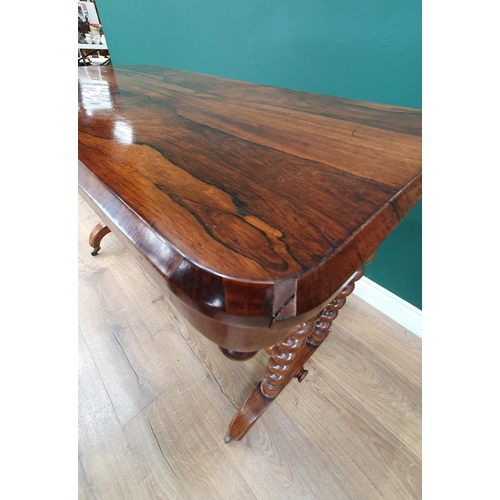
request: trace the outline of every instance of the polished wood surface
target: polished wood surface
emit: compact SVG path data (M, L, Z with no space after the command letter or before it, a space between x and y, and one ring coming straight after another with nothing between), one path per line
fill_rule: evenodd
M89 238L89 244L93 249L91 253L94 256L96 256L101 247L100 248L100 244L102 240L105 235L110 233L110 230L101 220L94 228L91 232Z
M153 266L170 293L201 317L191 319L197 328L226 349L249 353L270 344L259 338L248 340L243 328L271 329L271 343L277 342L295 325L318 314L421 197L421 111L340 99L150 66L131 67L79 67L79 171L81 192L106 223L114 222L143 259ZM237 328L220 335L221 324L233 324Z
M79 337L78 482L79 500L116 499L218 500L222 498L272 500L294 499L411 500L422 499L421 398L421 340L352 294L334 322L328 337L306 364L309 374L301 384L291 381L241 442L222 443L233 414L260 381L269 357L263 350L246 363L236 363L224 357L217 346L196 331L150 279L114 232L106 236L98 257L91 257L87 237L99 220L92 208L80 200L78 221L79 331L66 329ZM58 407L48 401L45 410L58 415Z
M262 380L243 404L231 422L225 440L226 444L233 440L241 440L247 433L273 401L293 378L297 378L299 383L303 381L309 372L303 367L316 350L328 336L333 321L337 318L339 310L345 306L347 297L351 295L355 288L355 284L364 274L364 266L352 276L352 277L337 296L327 306L316 321L311 321L297 326L284 340L273 346ZM372 262L374 256L373 254L366 263Z
M279 321L273 321L273 318L235 315L213 308L206 304L192 300L180 291L178 287L174 287L169 277L182 259L171 259L175 253L171 246L153 230L134 212L129 208L80 162L79 167L79 185L82 196L100 217L103 225L111 229L121 240L163 292L176 306L194 327L212 341L228 351L244 353L254 352L273 344L284 338L299 321L312 318L321 312L322 305L307 313ZM201 282L197 284L200 293L210 293L209 283ZM186 282L185 286L189 286L190 281L185 276Z
M218 345L226 358L249 362L260 350L273 345L262 381L235 415L225 442L243 438L275 397L295 377L302 382L308 372L303 365L328 334L329 326L378 246L421 197L421 115L419 111L345 100L149 66L79 68L79 190L101 220L88 239L96 257L103 235L114 232L166 296L198 331Z

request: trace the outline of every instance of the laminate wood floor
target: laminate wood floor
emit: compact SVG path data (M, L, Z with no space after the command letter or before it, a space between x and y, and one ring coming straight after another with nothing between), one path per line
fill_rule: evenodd
M305 367L310 371L302 383L291 382L243 440L226 445L222 442L232 417L261 377L269 356L263 351L245 364L227 360L214 345L191 327L148 278L112 232L104 238L99 256L91 257L87 238L99 219L88 205L79 197L79 499L87 499L306 499L407 499L422 498L421 425L421 340L352 294L333 325L329 336Z

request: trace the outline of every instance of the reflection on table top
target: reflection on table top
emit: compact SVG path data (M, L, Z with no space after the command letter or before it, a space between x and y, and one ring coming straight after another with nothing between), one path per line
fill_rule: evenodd
M182 287L185 294L229 311L232 298L247 299L245 313L256 315L281 314L284 305L296 316L318 306L334 294L369 256L421 197L421 111L278 88L151 66L108 67L79 67L79 161L172 249L172 268L181 278L176 286ZM208 296L217 288L217 296Z

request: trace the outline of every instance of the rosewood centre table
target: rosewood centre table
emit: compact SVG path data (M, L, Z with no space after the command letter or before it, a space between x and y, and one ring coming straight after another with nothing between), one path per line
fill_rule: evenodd
M271 355L262 380L235 415L224 441L240 440L293 377L301 381L307 373L303 365L325 339L331 325L379 245L422 196L421 145L421 111L277 88L152 66L79 67L79 192L103 221L89 235L93 255L97 255L103 236L112 230L171 301L197 330L220 346L223 354L234 360L247 360L263 348Z

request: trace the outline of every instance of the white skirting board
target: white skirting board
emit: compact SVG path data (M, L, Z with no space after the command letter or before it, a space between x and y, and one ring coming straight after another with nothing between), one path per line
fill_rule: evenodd
M353 293L372 306L416 335L422 338L422 311L366 277L362 277L355 285L355 288Z

